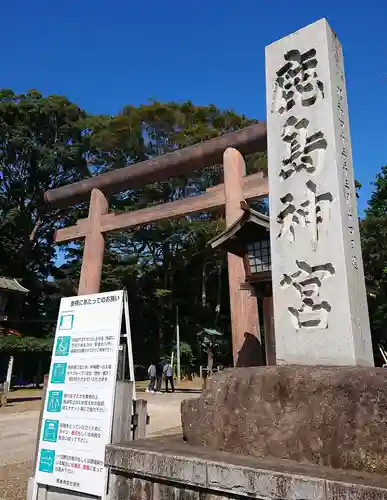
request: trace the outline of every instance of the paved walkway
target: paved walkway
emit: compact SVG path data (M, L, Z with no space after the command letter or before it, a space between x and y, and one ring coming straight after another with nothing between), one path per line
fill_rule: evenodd
M174 431L179 432L181 429L181 421L180 408L182 400L200 396L199 394L191 393L176 393L172 394L142 394L137 396L148 400L148 413L150 416L150 423L147 429L147 436L151 437L155 435L160 435L166 433L163 431Z
M6 412L0 414L0 500L25 500L25 494L26 482L32 471L32 460L35 451L37 430L39 415L39 410L35 409L30 411L14 412L8 407ZM198 397L198 393L178 393L171 394L155 394L139 393L137 397L148 400L148 413L150 417L150 424L146 430L149 437L177 432L181 429L180 410L181 400L193 397ZM40 401L36 401L35 408L40 408Z
M39 412L37 411L29 411L20 413L0 415L0 467L24 461L31 460L35 450Z

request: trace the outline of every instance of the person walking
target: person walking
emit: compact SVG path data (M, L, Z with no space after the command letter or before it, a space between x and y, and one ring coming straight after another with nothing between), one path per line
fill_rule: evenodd
M165 378L166 390L167 394L169 392L168 388L170 383L173 394L175 392L173 376L173 370L172 366L168 360L164 366L164 374Z
M148 369L149 384L147 390L146 388L146 392L155 392L156 371L156 366L152 362Z
M163 373L163 364L161 360L158 363L157 362L155 367L156 371L156 390L153 392L160 394L162 394L161 390Z

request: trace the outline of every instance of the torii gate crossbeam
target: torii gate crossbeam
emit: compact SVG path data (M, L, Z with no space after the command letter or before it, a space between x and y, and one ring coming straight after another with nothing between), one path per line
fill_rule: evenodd
M104 233L116 230L128 229L141 225L200 212L213 210L225 207L228 219L233 219L239 215L241 201L263 198L268 195L268 182L261 172L245 177L245 166L240 153L247 154L266 151L266 128L261 124L256 124L244 129L212 139L201 144L170 153L148 161L139 163L49 191L45 193L45 200L52 207L68 207L85 200L90 196L89 215L87 219L79 220L75 226L59 229L55 235L55 243L84 238L85 242L78 295L99 293L104 251ZM122 214L108 213L108 202L105 195L143 186L148 183L165 180L173 176L184 175L192 171L222 163L225 170L225 184L216 186L199 195ZM259 336L258 312L256 298L248 296L249 292L240 286L244 279L243 264L234 256L228 257L229 276L234 278L229 280L229 285L233 340L234 364L237 364L238 351L243 344L246 331ZM240 186L237 195L233 194L236 185Z

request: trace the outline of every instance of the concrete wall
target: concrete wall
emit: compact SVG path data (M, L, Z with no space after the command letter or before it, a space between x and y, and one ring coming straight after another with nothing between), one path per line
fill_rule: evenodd
M304 465L292 461L278 460L261 460L251 457L221 452L214 452L201 448L195 448L188 445L179 437L167 437L133 442L129 444L108 446L106 456L106 464L110 467L109 500L127 500L131 499L152 500L170 499L193 500L207 500L239 498L257 498L267 500L353 500L387 500L387 480L382 476L330 469L317 466Z

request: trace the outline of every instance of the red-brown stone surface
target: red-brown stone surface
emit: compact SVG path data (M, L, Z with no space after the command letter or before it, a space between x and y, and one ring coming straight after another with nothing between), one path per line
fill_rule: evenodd
M208 379L206 388L199 399L187 400L182 402L182 421L184 436L188 443L195 446L206 446L214 450L234 452L257 457L275 457L339 468L387 474L387 369L352 367L271 366L267 367L238 368L224 371Z

